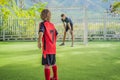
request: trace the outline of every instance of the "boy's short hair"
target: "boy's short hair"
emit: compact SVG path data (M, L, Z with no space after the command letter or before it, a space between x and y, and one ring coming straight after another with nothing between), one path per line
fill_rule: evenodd
M61 17L65 16L65 14L61 14Z
M48 20L49 22L51 17L51 13L48 9L44 9L44 11L43 9L40 15L40 16L43 21Z

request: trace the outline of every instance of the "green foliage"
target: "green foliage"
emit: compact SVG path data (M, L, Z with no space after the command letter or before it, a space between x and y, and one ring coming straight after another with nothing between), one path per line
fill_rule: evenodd
M12 0L0 0L0 4L1 6L8 5L8 2Z
M35 4L30 8L27 10L29 15L33 17L39 18L39 16L40 12L44 9L47 3L44 3L44 4L40 2L36 4Z
M113 6L113 12L120 13L120 2L114 2L112 6Z
M0 19L2 19L2 23L0 23L1 24L0 29L0 31L6 29L4 30L11 31L11 32L7 34L10 34L15 33L9 29L7 29L11 27L11 29L13 25L14 27L14 24L18 24L15 29L19 27L20 25L20 27L24 27L25 31L23 29L23 33L21 34L24 34L24 32L34 27L29 26L32 25L32 26L36 24L35 21L35 19L39 19L40 18L39 16L40 12L44 9L47 3L42 3L40 2L35 4L31 7L27 9L22 8L18 7L15 1L16 0L0 0ZM24 26L23 21L21 21L19 20L24 20L24 22L27 23L27 25L25 25ZM13 21L13 19L16 19L18 20L18 23L17 21ZM27 20L29 19L33 19L31 21ZM24 19L26 18L26 21ZM10 19L11 17L12 19Z
M103 2L107 2L111 0L102 0ZM117 0L112 0L115 1L119 1Z
M27 9L22 9L17 6L15 0L1 0L0 3L0 8L1 6L0 11L1 13L0 14L4 16L8 16L6 17L11 16L12 16L20 18L34 18L38 15L36 14L39 13L45 8L46 4L47 3L41 3L41 2L34 4L31 8Z
M113 1L115 1L112 5L111 3L112 6L112 10L110 11L118 14L120 13L120 2L116 0ZM110 0L101 0L104 2L108 2Z

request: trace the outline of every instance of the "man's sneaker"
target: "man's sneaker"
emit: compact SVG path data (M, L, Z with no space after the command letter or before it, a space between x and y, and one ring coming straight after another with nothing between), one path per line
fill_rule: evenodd
M58 46L64 46L66 44L62 43Z
M72 44L71 47L74 47Z

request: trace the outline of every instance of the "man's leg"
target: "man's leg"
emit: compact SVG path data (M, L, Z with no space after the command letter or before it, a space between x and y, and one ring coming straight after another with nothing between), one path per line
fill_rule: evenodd
M45 80L50 80L50 67L47 65L46 64L44 70L45 76Z
M63 43L65 43L66 35L66 31L64 32Z
M74 38L73 31L70 32L72 41L71 47L73 47L74 43Z
M65 45L66 33L66 31L64 31L64 34L62 44L59 45L61 46Z

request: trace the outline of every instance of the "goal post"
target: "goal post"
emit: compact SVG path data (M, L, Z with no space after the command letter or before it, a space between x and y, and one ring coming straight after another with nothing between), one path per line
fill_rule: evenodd
M87 13L87 6L85 4L84 9L84 24L83 22L84 26L84 40L83 38L84 45L87 45L88 43L88 25L87 16L88 18Z

